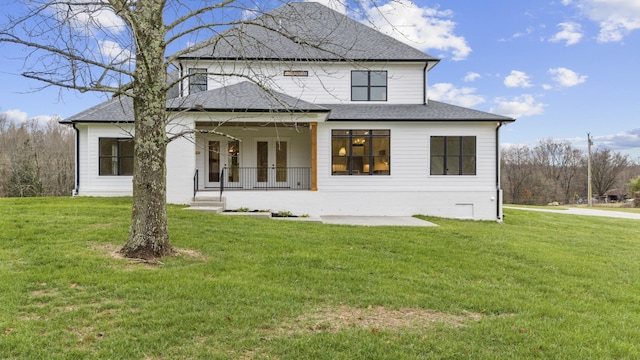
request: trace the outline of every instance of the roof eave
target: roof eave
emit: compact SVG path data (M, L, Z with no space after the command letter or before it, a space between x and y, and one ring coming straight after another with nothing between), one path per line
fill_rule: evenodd
M353 118L333 119L329 118L326 122L358 122L362 121L371 122L473 122L506 123L510 123L515 122L515 119L507 119L509 120L501 119L449 119L445 118L439 119L422 119L408 118L386 119L357 119Z
M353 59L343 58L293 58L263 57L226 57L204 56L191 56L187 57L180 57L176 59L179 63L182 60L211 60L236 61L240 60L255 61L283 61L287 62L296 61L319 62L400 62L404 63L411 62L425 62L433 63L429 69L431 68L440 61L440 59L418 58L401 59L381 58L377 59L365 58L357 58Z
M216 108L193 107L189 108L167 108L166 111L179 112L229 112L240 113L244 112L257 113L263 112L292 113L327 113L330 111L326 109L279 109L257 108L253 109L239 108Z

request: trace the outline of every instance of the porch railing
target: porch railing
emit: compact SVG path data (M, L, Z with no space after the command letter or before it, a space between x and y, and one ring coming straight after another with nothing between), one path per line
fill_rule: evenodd
M231 190L309 190L311 187L311 168L305 167L273 167L225 167L221 173L220 185L218 185L226 191Z

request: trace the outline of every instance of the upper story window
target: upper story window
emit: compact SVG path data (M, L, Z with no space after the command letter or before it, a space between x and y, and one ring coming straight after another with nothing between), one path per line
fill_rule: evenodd
M387 71L351 71L351 101L387 101Z
M476 136L431 136L430 147L430 156L431 162L430 175L476 175Z
M390 175L390 130L332 130L332 175Z
M189 68L189 94L192 94L200 92L207 91L207 68Z
M134 141L130 138L99 138L99 175L133 175Z

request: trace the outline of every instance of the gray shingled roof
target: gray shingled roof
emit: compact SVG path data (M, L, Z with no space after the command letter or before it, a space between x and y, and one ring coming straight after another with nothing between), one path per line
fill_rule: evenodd
M321 105L331 110L328 121L345 121L350 120L357 121L361 120L365 121L475 121L489 121L512 122L516 120L512 118L498 115L435 101L429 100L428 104L341 104Z
M275 91L268 91L257 85L251 82L245 81L234 85L193 94L185 97L172 99L167 102L167 108L173 110L197 109L231 111L323 111L328 112L328 109Z
M391 61L426 61L435 62L439 60L357 21L318 3L306 2L292 2L273 11L234 27L211 40L212 44L200 49L195 44L193 52L186 54L181 58L216 59L268 59L297 60L349 60L372 61L378 60Z
M431 100L426 105L422 104L331 104L317 105L275 92L269 93L256 85L249 82L243 82L238 84L222 88L194 94L183 98L171 99L167 101L168 109L177 110L187 110L192 109L214 111L278 111L321 112L330 111L328 121L489 121L512 122L516 119ZM127 97L117 97L63 120L62 123L87 122L132 122L134 118L132 100Z
M264 111L329 112L327 108L292 97L278 92L267 91L252 82L242 82L234 85L167 100L167 109L178 111L185 110L230 111L255 112ZM131 98L122 96L107 101L61 121L62 123L85 122L134 122L133 103Z
M92 122L134 122L133 102L131 97L125 96L119 96L90 108L59 122L63 123Z

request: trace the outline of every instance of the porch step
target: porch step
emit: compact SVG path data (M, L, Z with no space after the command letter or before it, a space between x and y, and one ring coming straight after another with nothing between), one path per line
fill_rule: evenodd
M196 210L208 212L218 213L222 213L226 208L226 198L219 199L221 198L217 196L196 195L193 199L188 210Z
M184 209L187 210L200 211L214 213L222 213L224 212L224 208L219 206L195 206L191 205L190 207Z

